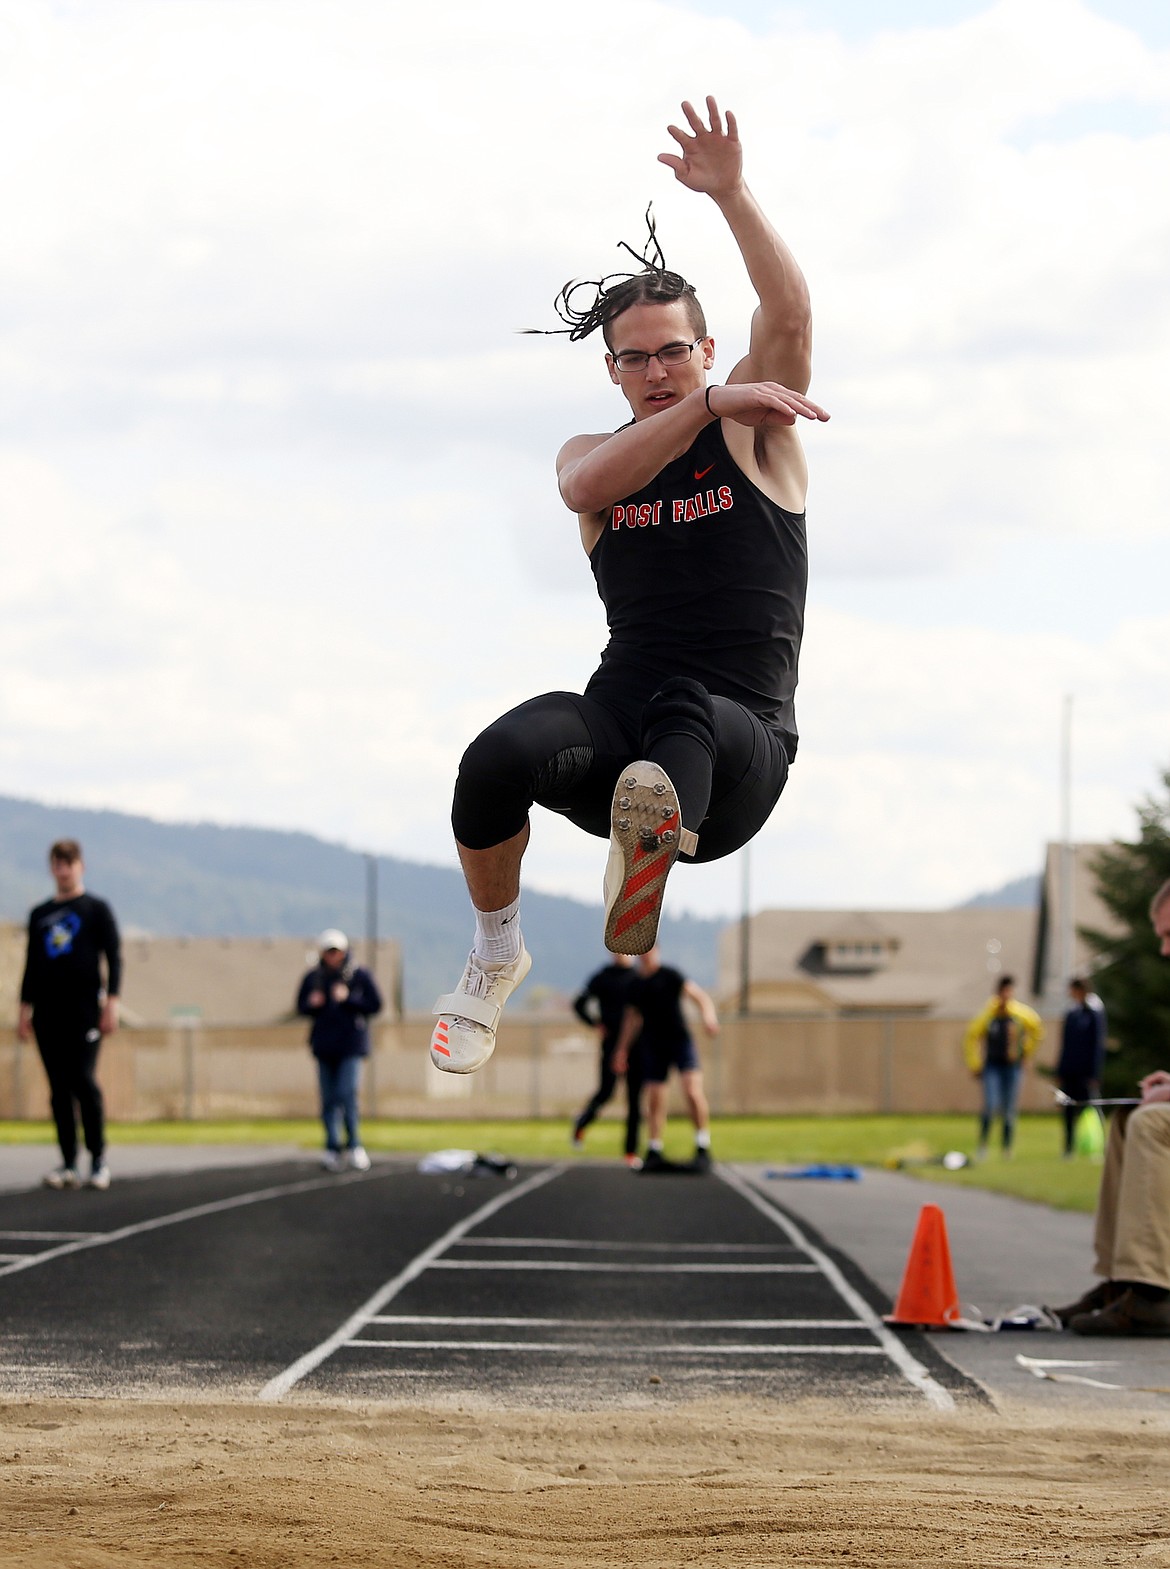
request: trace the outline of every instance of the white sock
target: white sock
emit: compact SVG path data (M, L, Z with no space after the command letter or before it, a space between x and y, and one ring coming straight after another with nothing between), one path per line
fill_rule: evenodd
M653 1151L661 1154L664 1146L662 1139L652 1139L648 1141L648 1151Z
M705 1129L696 1131L695 1140L696 1149L709 1149L711 1145L711 1136L709 1130Z
M476 929L473 952L486 963L496 964L513 962L519 955L521 941L519 917L520 897L503 909L486 912L475 909Z

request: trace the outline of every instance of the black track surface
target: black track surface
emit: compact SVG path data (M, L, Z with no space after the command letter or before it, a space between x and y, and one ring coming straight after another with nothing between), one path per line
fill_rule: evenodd
M547 1174L525 1167L515 1180L424 1175L407 1162L383 1161L367 1175L328 1178L299 1163L121 1181L106 1194L33 1191L0 1199L0 1251L19 1264L0 1262L0 1389L11 1394L134 1395L198 1392L288 1398L459 1399L581 1406L739 1393L780 1401L813 1396L856 1404L925 1401L864 1313L888 1309L888 1301L828 1242L802 1230L862 1300L862 1316L807 1250L719 1176L637 1177L618 1167L582 1164ZM919 1334L901 1334L897 1343L955 1398L978 1394ZM447 1235L494 1199L509 1201L460 1237ZM96 1245L50 1257L70 1233L88 1233ZM272 1384L307 1356L313 1361L287 1388ZM380 1294L385 1298L369 1322L353 1316ZM184 1211L227 1201L239 1205L185 1217ZM43 1261L20 1269L24 1255Z

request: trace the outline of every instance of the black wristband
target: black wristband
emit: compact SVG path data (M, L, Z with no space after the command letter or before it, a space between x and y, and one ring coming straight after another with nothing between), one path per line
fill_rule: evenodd
M710 401L710 387L709 385L705 387L705 403L708 414L715 418L719 418L711 408Z

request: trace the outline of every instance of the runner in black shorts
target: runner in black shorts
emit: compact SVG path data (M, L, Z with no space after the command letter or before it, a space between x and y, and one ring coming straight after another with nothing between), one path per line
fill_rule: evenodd
M626 998L637 977L630 956L611 954L610 963L594 973L573 1003L574 1011L583 1023L599 1031L600 1056L598 1088L573 1123L572 1142L575 1148L584 1146L584 1133L613 1095L620 1075L614 1069L613 1058L625 1012ZM625 1137L625 1156L628 1164L636 1163L640 1114L640 1084L626 1070L627 1111Z
M709 1110L704 1090L698 1054L681 1008L684 996L698 1007L708 1035L716 1035L720 1026L709 994L677 970L663 965L657 944L639 959L637 980L632 985L614 1059L616 1071L632 1068L645 1086L648 1147L642 1170L649 1172L674 1169L662 1154L666 1117L666 1083L672 1068L677 1070L695 1132L696 1148L691 1170L706 1171L710 1164Z
M561 813L588 832L611 840L605 878L606 948L644 954L655 942L666 877L676 858L710 861L739 849L762 827L779 798L797 745L794 704L807 568L804 528L806 467L794 424L829 417L804 397L811 371L811 317L807 287L794 258L745 187L736 122L707 98L708 122L684 103L689 130L669 127L680 153L660 155L682 184L713 199L730 228L758 298L747 353L722 386L706 384L716 351L692 285L666 268L652 228L643 270L564 289L558 306L573 340L602 330L610 379L621 389L634 418L614 433L576 436L562 447L557 464L561 496L574 513L607 615L611 638L583 695L561 691L532 699L488 727L465 752L455 790L453 828L476 919L475 944L456 990L438 999L430 1057L444 1071L471 1072L489 1060L503 1003L531 968L519 927L520 868L534 802Z

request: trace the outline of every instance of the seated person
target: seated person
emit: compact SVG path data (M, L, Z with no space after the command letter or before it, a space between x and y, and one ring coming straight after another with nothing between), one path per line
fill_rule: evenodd
M1141 1103L1112 1117L1095 1222L1095 1269L1103 1280L1074 1303L1054 1310L1063 1325L1082 1335L1123 1336L1170 1336L1170 1073L1159 1069L1140 1081ZM1155 893L1149 912L1163 957L1170 957L1170 880Z

